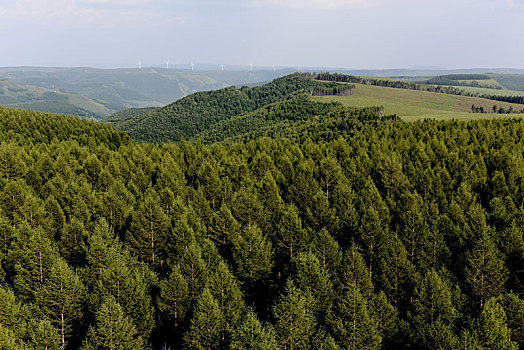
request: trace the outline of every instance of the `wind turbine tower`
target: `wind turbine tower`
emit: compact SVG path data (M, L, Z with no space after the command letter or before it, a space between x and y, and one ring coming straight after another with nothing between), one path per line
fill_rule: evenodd
M274 70L273 68L275 74L276 72L276 64L274 64L273 66Z
M224 72L224 64L222 64L221 67L221 71Z
M194 71L194 64L195 63L191 62L191 70Z
M253 64L250 64L250 71L253 71Z
M139 59L138 64L138 69L141 69L142 67L141 61Z
M166 61L166 69L169 69L169 61Z

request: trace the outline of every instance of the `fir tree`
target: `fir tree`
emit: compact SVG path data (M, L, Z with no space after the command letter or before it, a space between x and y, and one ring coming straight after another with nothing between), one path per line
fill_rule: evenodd
M116 349L123 350L146 349L144 342L138 333L130 318L125 315L122 308L113 297L108 297L106 301L102 304L96 314L95 324L91 326L88 332L87 337L82 347L83 350L99 349L116 350Z
M222 332L224 325L224 317L220 310L218 303L209 290L206 287L202 292L197 301L191 321L190 327L185 339L188 349L204 349L209 350L219 348L222 336Z

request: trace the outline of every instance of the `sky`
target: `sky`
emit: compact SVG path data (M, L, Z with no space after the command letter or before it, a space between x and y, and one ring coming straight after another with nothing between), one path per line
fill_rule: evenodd
M429 67L454 68L524 68L524 0L0 0L0 66L57 66L132 67L140 60L143 66L166 64L211 63L231 65L310 67L334 67L360 69L376 69Z

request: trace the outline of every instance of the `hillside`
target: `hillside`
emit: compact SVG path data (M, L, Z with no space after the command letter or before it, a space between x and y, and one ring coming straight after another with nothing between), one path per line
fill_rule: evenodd
M59 89L100 101L114 112L127 108L139 108L165 105L195 92L218 89L233 85L240 85L251 84L269 81L287 73L280 71L274 74L273 70L257 71L198 71L158 68L128 69L62 68L19 67L21 68L0 68L0 79L5 78L19 84L34 85L54 90Z
M252 112L267 105L278 102L292 94L302 91L309 91L316 87L333 87L339 84L314 81L311 75L296 74L277 79L270 83L256 87L243 87L239 89L232 87L214 91L196 93L164 107L153 110L148 110L143 113L139 110L131 110L128 117L125 111L104 120L120 130L127 132L131 137L138 141L157 142L178 141L182 139L196 139L201 132L207 131L212 128L218 123L226 121L235 116Z
M377 108L353 109L334 103L319 103L300 93L274 102L278 94L268 95L267 88L220 91L219 97L230 96L234 110L264 106L240 117L242 123L250 117L278 121L267 129L257 128L228 142L211 144L184 142L157 145L135 142L111 126L73 117L0 108L0 349L104 349L116 343L120 349L338 349L516 349L524 347L524 169L523 118L508 118L462 122L427 120L407 123L382 115ZM282 91L295 89L297 81L290 78L280 81ZM228 112L228 107L211 98L212 106ZM190 105L206 95L200 94L184 102Z
M423 91L366 85L360 84L355 84L355 93L351 96L337 96L313 97L314 101L325 102L337 102L347 106L355 107L376 106L384 106L384 114L396 114L404 120L409 121L428 118L441 119L466 119L489 118L498 117L499 115L491 113L482 114L472 113L472 105L481 106L487 111L492 111L493 106L502 107L506 110L520 111L524 109L524 105L491 100L475 97L461 96ZM502 91L500 90L489 90L492 91Z
M66 114L89 118L100 119L108 116L116 111L105 104L87 97L65 91L55 88L45 88L34 85L18 84L10 80L0 80L0 104L6 107L10 107L43 112Z
M524 110L523 104L492 100L479 97L465 96L466 92L454 87L444 90L437 87L402 82L394 79L357 77L338 75L323 75L330 79L344 79L348 77L353 80L365 82L352 84L340 82L315 80L316 75L306 74L296 74L277 79L266 85L251 88L245 87L239 89L232 87L220 90L196 93L165 107L154 109L128 109L115 114L104 121L127 133L137 141L155 142L178 141L183 138L187 140L200 140L205 143L219 142L227 139L248 138L278 129L280 123L282 128L316 117L326 116L333 110L341 106L354 107L383 107L382 112L386 115L396 115L407 121L427 118L442 119L473 119L498 117L509 112L518 114ZM315 89L351 88L350 92L344 96L329 91L327 96L305 96L323 94L320 90L316 94ZM372 84L390 85L395 87L376 86ZM352 115L352 110L345 110L346 115ZM500 95L501 100L508 97ZM299 94L300 90L307 94ZM493 113L495 107L497 114Z

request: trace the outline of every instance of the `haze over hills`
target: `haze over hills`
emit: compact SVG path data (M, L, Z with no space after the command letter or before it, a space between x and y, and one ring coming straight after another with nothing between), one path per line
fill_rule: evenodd
M6 106L95 118L100 119L127 108L157 107L167 105L195 92L219 89L233 85L257 85L297 71L310 72L328 71L361 76L386 77L401 77L406 80L418 81L441 75L458 74L489 73L503 87L514 90L524 90L524 75L520 75L524 70L514 69L466 69L460 70L426 69L359 70L340 68L309 67L253 67L252 72L249 66L225 66L209 64L195 66L195 70L175 68L155 67L108 69L84 68L28 67L8 67L0 68L0 79L24 86L24 88L10 89L9 98L0 101Z
M54 90L58 89L64 92L84 96L106 106L107 110L100 116L106 116L112 113L126 108L160 106L177 100L189 94L199 91L217 89L232 85L239 85L254 84L270 80L288 72L267 70L261 71L199 71L167 69L163 68L119 69L67 68L15 67L17 68L0 68L0 79L8 79L17 84L30 85ZM71 114L68 109L54 111Z

